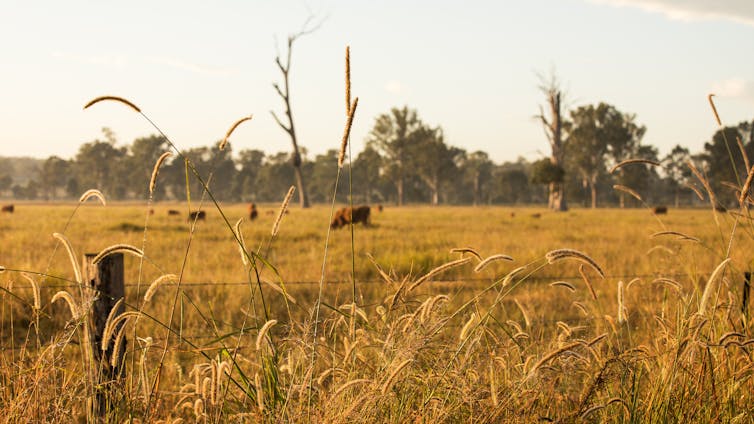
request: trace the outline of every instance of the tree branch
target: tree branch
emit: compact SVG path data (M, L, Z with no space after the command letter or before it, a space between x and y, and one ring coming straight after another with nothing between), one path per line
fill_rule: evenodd
M277 116L274 111L270 111L270 112L274 119L281 128L285 130L288 134L292 135L292 130L288 127L283 124Z

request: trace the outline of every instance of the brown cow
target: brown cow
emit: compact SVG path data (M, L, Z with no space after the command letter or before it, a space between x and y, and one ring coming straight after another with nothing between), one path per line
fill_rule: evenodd
M167 212L169 216L175 216L180 215L180 211L171 209Z
M350 223L356 224L360 222L366 226L369 224L370 210L370 206L360 206L352 208L346 207L342 208L337 211L334 216L331 224L331 228L336 229L344 226Z
M657 206L653 208L653 214L657 215L666 214L667 214L668 210L667 206Z
M250 205L249 203L248 209L249 219L253 221L254 220L257 218L258 214L255 203L251 203Z
M206 216L206 212L204 211L193 211L195 212L190 212L189 215L188 220L190 221L201 220L205 220Z
M14 213L14 209L15 209L13 204L8 204L10 205L3 205L1 210L5 213Z

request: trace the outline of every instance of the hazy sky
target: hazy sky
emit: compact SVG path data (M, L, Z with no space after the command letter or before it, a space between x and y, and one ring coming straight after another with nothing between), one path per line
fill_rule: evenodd
M256 118L238 129L231 140L233 149L258 148L271 153L289 149L290 141L269 116L271 108L282 113L282 104L270 85L281 77L274 63L276 39L282 53L287 34L297 31L309 13L325 20L319 30L300 39L294 46L291 76L293 109L301 144L313 155L338 146L345 120L343 86L344 46L351 45L353 95L361 97L352 135L355 151L360 151L376 116L397 105L415 108L426 123L443 126L447 142L470 150L486 150L495 161L537 158L549 149L541 127L533 118L544 99L538 91L536 73L555 69L567 90L568 105L576 106L604 101L633 114L649 129L643 142L658 146L662 155L679 143L697 152L716 129L705 95L717 92L719 113L728 124L754 118L754 0L684 0L368 1L127 1L0 1L0 6L0 156L73 157L81 143L101 137L101 127L111 127L121 144L155 132L142 118L119 104L102 104L83 112L82 107L89 99L106 94L124 96L138 105L182 148L211 144L221 138L233 121L252 112Z

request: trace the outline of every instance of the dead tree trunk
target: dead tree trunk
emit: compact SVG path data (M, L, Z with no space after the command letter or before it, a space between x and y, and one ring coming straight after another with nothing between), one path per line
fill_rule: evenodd
M272 110L271 112L272 116L281 128L288 134L291 139L293 150L291 160L294 170L299 197L299 203L302 208L307 208L310 206L305 186L305 182L301 167L301 158L293 118L290 101L290 92L289 77L291 62L292 45L297 38L313 31L313 29L309 30L304 30L288 37L286 62L284 64L278 54L275 61L283 76L283 89L277 83L273 83L274 88L283 101L288 124L284 124Z
M557 80L553 75L549 81L543 82L540 88L547 98L550 111L550 115L549 120L545 115L541 107L539 117L542 122L551 147L551 152L550 162L554 165L562 168L564 164L564 149L562 135L562 131L561 100L562 94ZM564 211L568 210L565 194L564 182L556 182L550 184L549 202L549 207L558 211Z

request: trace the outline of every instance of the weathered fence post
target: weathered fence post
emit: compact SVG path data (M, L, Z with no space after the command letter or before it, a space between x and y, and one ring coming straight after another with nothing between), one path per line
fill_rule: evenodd
M108 317L116 303L125 295L124 284L124 265L122 253L115 253L105 257L96 265L92 262L97 254L85 254L84 275L89 285L94 291L95 300L93 302L89 319L91 335L91 346L95 381L94 382L96 398L92 401L92 411L95 416L105 417L109 408L108 404L112 402L114 384L123 374L121 367L123 353L125 349L120 349L117 366L112 366L111 361L113 353L114 337L111 339L107 350L102 352L103 334ZM114 312L114 316L120 315L124 310L123 304ZM112 333L117 334L117 330Z
M748 307L749 299L750 295L751 277L751 272L745 272L744 275L743 291L742 298L742 312L745 321L743 325L748 325L749 318Z

